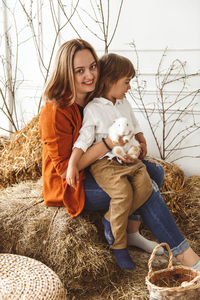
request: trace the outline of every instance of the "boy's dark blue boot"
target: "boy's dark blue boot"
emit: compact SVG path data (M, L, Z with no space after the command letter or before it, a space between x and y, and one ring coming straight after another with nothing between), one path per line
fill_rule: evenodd
M111 228L110 222L108 221L103 217L102 220L102 222L104 226L104 234L107 240L109 245L112 245L114 241L114 239Z
M117 262L121 269L126 270L132 270L136 268L136 266L131 257L130 256L129 252L128 252L127 248L122 248L124 249L112 249L114 255L117 261Z

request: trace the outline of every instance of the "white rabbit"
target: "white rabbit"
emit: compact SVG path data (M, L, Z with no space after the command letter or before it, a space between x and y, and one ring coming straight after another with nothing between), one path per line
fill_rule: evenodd
M133 158L135 159L139 157L141 148L139 142L135 139L134 130L133 126L127 122L129 121L124 117L121 117L117 119L116 119L112 125L108 130L110 139L115 143L116 142L117 143L118 142L120 137L122 137L122 141L126 143L122 146L115 146L112 150L113 154L122 159L125 155L129 155Z

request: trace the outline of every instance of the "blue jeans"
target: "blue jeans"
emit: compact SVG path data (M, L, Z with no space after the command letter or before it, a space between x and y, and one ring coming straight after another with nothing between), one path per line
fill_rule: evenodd
M149 175L154 182L156 182L157 185L159 189L161 188L164 178L164 171L161 165L154 162L152 162L144 159L141 161L145 164L148 174L149 172Z
M164 179L164 171L161 165L154 162L149 161L144 159L142 161L145 165L148 173L156 190L160 190L161 187ZM129 217L129 219L140 221L142 221L142 218L140 214L139 214L137 210L136 212Z
M129 218L135 220L136 220L135 216L141 216L142 221L143 221L160 243L164 242L168 243L171 249L174 256L178 255L184 251L189 248L189 245L177 226L172 215L171 214L162 197L158 188L161 187L164 176L164 172L162 167L152 162L146 161L142 161L145 163L148 172L154 184L154 189L151 195L147 201ZM85 203L84 210L96 211L99 210L106 210L109 208L110 198L98 185L88 170L84 171L86 176L84 181L85 195Z

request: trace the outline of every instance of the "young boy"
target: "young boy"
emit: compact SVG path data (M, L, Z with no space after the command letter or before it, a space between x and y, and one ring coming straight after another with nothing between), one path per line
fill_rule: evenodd
M148 199L152 192L153 188L151 180L142 161L137 159L130 164L124 163L120 164L108 147L108 153L91 165L90 170L99 186L111 197L110 206L103 219L105 229L105 235L119 265L123 269L134 269L135 265L130 256L127 249L127 231L128 217ZM130 89L130 80L134 77L135 73L133 65L127 58L114 54L109 54L104 56L100 60L100 71L99 84L96 90L96 97L84 108L84 117L82 127L79 133L79 136L74 145L72 154L70 158L70 166L67 177L71 178L77 174L77 168L78 162L81 156L91 145L105 139L108 134L108 128L112 125L114 120L120 117L126 117L128 121L134 126L136 139L145 141L140 127L134 115L131 107L125 96L126 92Z

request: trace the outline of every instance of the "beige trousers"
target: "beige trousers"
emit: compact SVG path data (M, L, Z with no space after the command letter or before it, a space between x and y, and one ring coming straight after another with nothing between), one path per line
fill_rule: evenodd
M91 165L90 170L97 183L111 198L109 210L105 213L105 218L110 222L112 231L114 238L114 243L110 248L117 249L127 248L127 232L128 216L132 214L137 209L149 198L153 190L153 186L144 164L138 159L134 164L121 164L114 159L110 160L104 158L97 161Z

